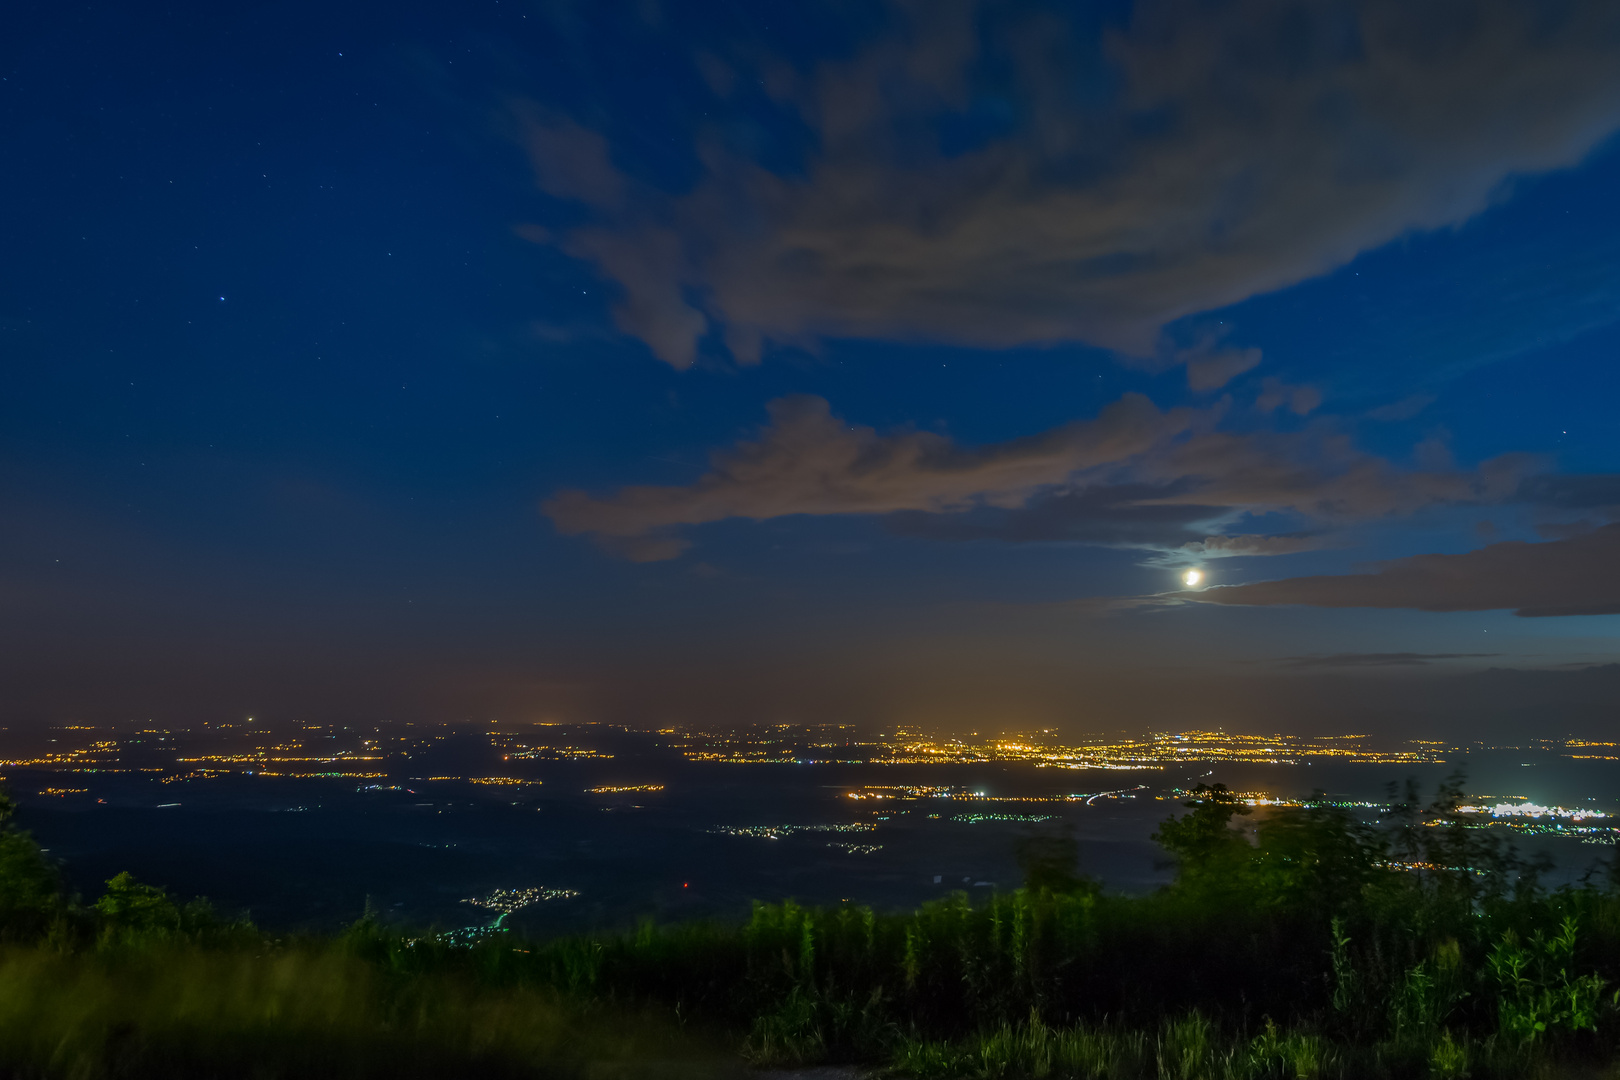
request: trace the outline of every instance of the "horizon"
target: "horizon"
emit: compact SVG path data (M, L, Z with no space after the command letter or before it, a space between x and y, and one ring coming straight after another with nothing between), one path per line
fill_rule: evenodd
M1114 895L1148 896L1171 881L1153 833L1206 784L1224 784L1253 823L1314 809L1350 815L1379 832L1393 828L1409 782L1423 793L1456 784L1456 815L1547 864L1538 871L1551 884L1574 884L1615 845L1617 741L1523 736L1510 745L1352 734L1312 737L1191 731L1074 742L1049 729L1014 739L982 732L941 739L908 729L864 733L849 725L746 725L689 729L593 723L279 724L254 720L192 728L63 726L35 736L31 749L9 737L0 770L23 820L75 892L90 895L124 869L177 895L201 895L271 931L333 932L366 912L391 927L434 927L444 940L466 944L502 933L536 936L621 930L643 921L737 920L756 902L860 903L882 911L906 910L960 889L979 897L1014 888L1021 873L1014 857L1031 836L1073 840L1079 872Z

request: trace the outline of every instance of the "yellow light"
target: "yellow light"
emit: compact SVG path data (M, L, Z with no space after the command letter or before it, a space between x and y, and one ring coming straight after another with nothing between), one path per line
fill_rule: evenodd
M1199 570L1193 569L1188 569L1182 577L1187 587L1196 587L1202 579L1203 575Z

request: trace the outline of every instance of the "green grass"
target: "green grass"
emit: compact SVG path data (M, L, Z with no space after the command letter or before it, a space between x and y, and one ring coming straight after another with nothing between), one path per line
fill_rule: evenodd
M1536 1057L1490 1040L1480 1044L1444 1031L1425 1044L1342 1045L1313 1030L1282 1030L1269 1023L1250 1036L1225 1032L1197 1014L1163 1022L1154 1029L1083 1025L1052 1029L1036 1019L957 1042L911 1041L899 1048L894 1059L899 1071L922 1080L1038 1080L1375 1080L1417 1077L1519 1080L1535 1076L1593 1075L1587 1063L1570 1064Z
M488 986L454 972L400 977L331 943L256 950L214 949L164 944L72 954L45 948L11 948L0 954L0 1057L9 1075L74 1078L129 1077L575 1077L613 1075L711 1075L725 1058L676 1028L668 1014L589 1007L535 987Z

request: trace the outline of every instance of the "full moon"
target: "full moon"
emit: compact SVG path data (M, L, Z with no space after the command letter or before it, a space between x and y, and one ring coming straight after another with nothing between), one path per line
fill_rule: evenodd
M1199 570L1193 569L1188 569L1182 577L1187 587L1194 587L1198 585L1201 580L1203 575Z

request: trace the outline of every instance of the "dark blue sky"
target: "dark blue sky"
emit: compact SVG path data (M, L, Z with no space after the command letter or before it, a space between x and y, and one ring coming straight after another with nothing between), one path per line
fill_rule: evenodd
M1609 4L1232 3L843 5L488 3L450 5L24 6L0 48L0 355L7 391L0 399L0 708L13 723L238 715L905 721L958 726L1455 726L1481 718L1562 730L1604 720L1620 627L1620 137L1620 17Z

